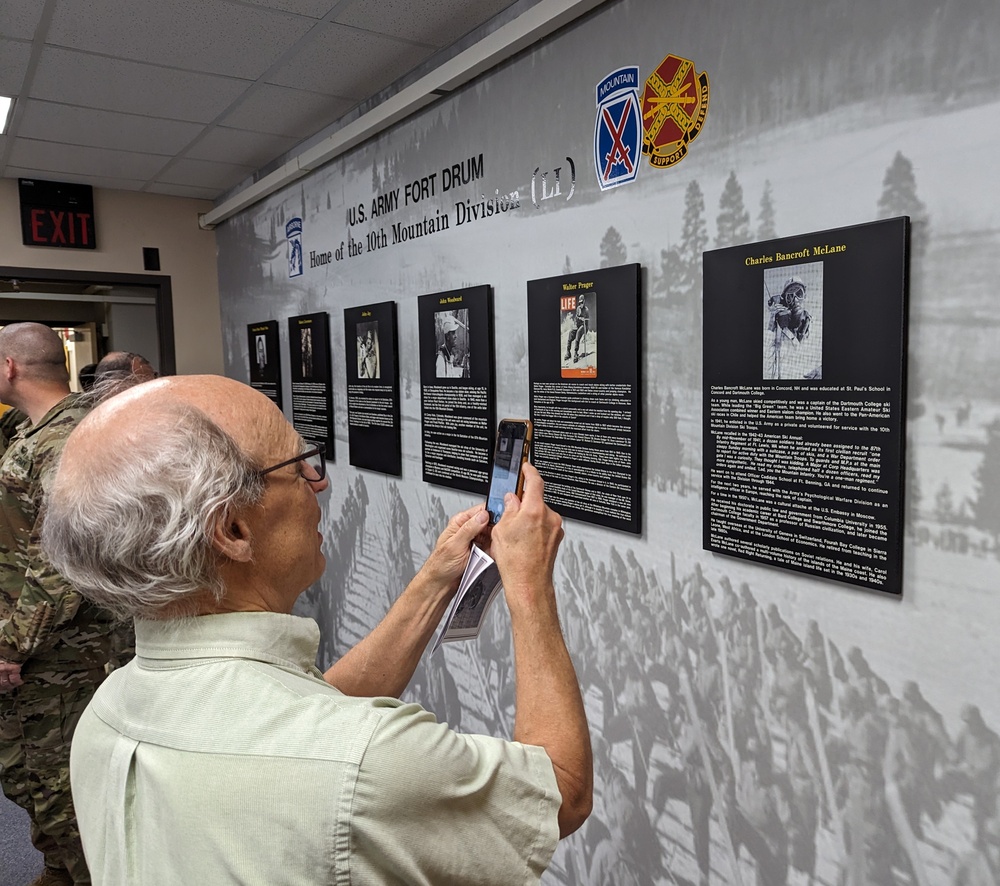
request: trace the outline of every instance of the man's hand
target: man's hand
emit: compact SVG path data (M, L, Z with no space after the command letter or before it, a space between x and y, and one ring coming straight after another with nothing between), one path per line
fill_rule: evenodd
M347 695L398 697L406 687L426 646L456 590L467 563L472 542L488 525L488 516L482 504L453 516L441 534L431 555L379 625L366 637L334 664L324 675L327 681Z
M524 477L523 496L520 501L514 493L508 493L504 502L504 513L492 532L491 554L497 563L509 603L523 602L530 605L538 591L548 590L550 594L555 559L564 534L561 517L546 505L543 498L544 483L536 468L528 462L521 467Z
M512 493L505 497L505 511L492 532L492 555L497 562L511 618L515 665L515 741L542 747L549 756L562 801L558 816L560 835L565 837L581 826L591 811L593 799L593 764L586 715L576 675L560 629L553 580L554 561L564 533L561 517L545 505L543 497L544 482L536 469L527 462L522 468L525 488L520 502Z
M0 661L0 693L11 691L24 683L20 674L21 666L19 663Z
M477 505L453 516L437 540L435 547L420 571L420 577L434 587L447 587L452 592L456 590L469 558L472 543L488 526L488 514L483 505Z

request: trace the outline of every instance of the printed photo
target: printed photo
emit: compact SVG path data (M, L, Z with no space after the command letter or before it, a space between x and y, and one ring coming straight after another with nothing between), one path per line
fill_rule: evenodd
M797 379L818 380L822 378L823 306L823 261L765 269L763 273L763 380Z
M266 335L260 334L255 337L256 358L258 369L263 371L267 364L267 356Z
M436 353L435 362L435 374L437 378L470 378L469 330L468 308L434 312Z
M313 352L312 331L312 327L304 327L300 329L301 353L301 370L303 378L311 378L313 374Z
M597 302L596 291L560 296L560 326L561 374L563 378L597 378Z
M357 371L359 379L380 379L378 321L365 321L356 325L358 367Z

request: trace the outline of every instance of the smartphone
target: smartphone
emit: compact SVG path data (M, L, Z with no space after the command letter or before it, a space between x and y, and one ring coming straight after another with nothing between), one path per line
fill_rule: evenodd
M506 493L513 492L520 498L523 488L522 466L529 458L532 435L532 422L526 419L504 419L499 422L486 508L490 516L490 522L494 524L501 518L504 508L504 500Z

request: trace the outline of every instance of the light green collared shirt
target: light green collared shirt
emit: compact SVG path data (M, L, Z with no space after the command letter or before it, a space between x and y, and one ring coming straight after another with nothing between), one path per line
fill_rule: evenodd
M322 884L425 884L429 886L538 883L558 840L557 814L561 801L550 759L541 748L484 736L457 734L420 707L389 698L351 698L329 686L314 666L320 633L312 620L272 613L238 613L169 621L139 621L136 628L137 657L104 681L75 731L71 761L73 797L94 886L252 886L318 886Z

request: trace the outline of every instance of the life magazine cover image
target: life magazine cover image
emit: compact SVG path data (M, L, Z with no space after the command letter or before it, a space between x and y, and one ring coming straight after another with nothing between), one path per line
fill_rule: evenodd
M597 296L595 291L564 296L560 299L561 374L563 378L597 378Z

